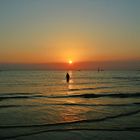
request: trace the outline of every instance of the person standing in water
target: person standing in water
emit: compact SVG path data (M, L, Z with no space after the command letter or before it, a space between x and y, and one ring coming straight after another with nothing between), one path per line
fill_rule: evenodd
M69 82L70 78L70 76L67 72L66 77L66 81Z

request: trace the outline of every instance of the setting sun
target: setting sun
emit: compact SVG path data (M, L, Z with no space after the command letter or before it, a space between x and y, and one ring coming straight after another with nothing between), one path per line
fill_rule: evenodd
M69 60L69 64L72 64L73 63L72 60Z

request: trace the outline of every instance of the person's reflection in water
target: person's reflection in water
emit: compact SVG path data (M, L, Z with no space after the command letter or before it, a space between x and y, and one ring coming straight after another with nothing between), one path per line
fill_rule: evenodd
M67 83L68 83L70 79L70 76L67 72L66 77L66 79Z

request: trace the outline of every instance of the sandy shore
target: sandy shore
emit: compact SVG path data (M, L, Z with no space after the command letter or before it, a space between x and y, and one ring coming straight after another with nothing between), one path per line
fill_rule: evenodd
M27 136L25 136L17 138L15 139L22 140L46 140L44 139L49 140L94 140L92 139L97 140L124 140L122 139L131 140L139 140L140 138L140 134L139 132L135 132L123 131L124 132L116 131L111 132L109 131L88 131L84 130L86 131L78 131L62 132L47 132L46 134L46 132L38 134Z

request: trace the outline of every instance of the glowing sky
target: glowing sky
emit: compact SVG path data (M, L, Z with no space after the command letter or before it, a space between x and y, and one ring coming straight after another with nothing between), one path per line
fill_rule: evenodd
M0 3L0 63L36 63L61 62L65 62L71 60L74 62L105 61L109 61L140 60L140 0L1 0Z

